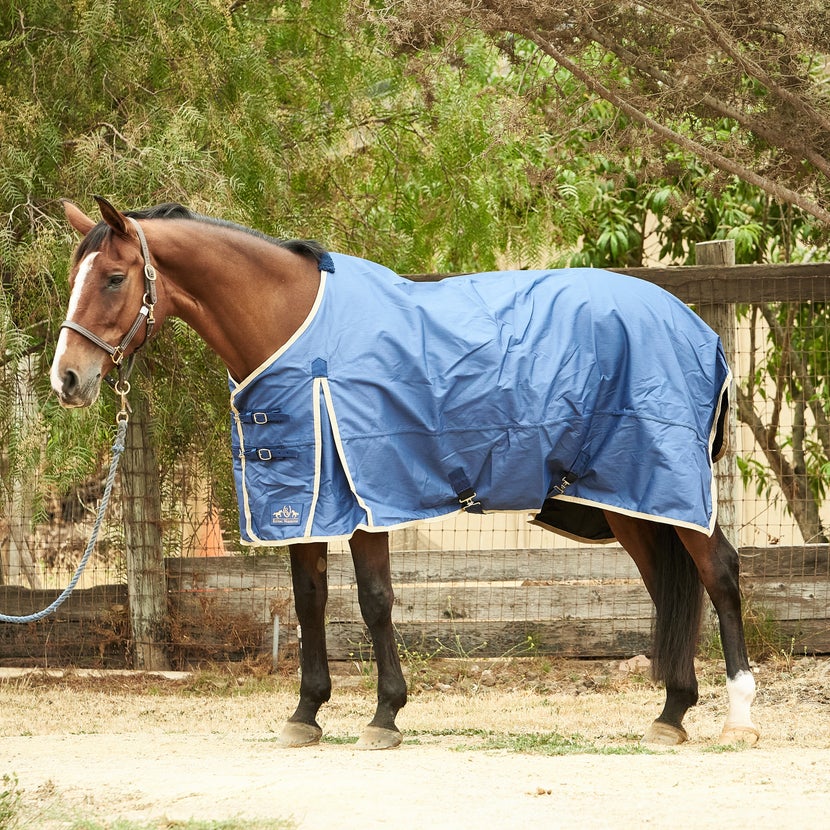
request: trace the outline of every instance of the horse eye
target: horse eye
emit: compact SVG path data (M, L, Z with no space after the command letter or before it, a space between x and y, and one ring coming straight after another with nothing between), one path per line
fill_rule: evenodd
M126 275L122 274L114 274L109 276L107 284L107 287L111 289L118 288L126 279Z

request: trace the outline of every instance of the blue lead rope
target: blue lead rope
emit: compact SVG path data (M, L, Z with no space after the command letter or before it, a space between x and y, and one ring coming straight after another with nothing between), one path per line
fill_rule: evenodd
M0 614L0 622L25 624L38 621L51 614L59 608L71 594L76 586L95 547L101 526L109 501L119 461L125 447L125 437L127 426L127 418L119 418L115 441L112 448L112 459L102 498L90 538L85 551L70 582L58 597L47 607L36 613L18 616Z

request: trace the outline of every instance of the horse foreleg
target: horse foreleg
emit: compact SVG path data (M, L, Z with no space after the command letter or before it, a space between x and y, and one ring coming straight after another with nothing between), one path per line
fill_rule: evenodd
M406 704L407 692L394 635L391 617L394 597L391 580L388 540L388 534L357 531L350 542L358 589L358 598L363 618L372 638L378 677L376 713L369 725L363 730L357 745L358 749L384 749L397 747L403 738L395 723L397 712Z
M755 679L749 665L742 620L739 581L739 556L717 525L711 538L695 531L678 529L678 534L695 562L702 581L711 599L717 613L727 673L727 688L729 700L729 712L720 738L723 743L743 742L753 746L761 735L751 719L750 709L755 696Z
M686 713L698 700L698 687L694 666L694 656L698 635L702 589L692 563L671 527L607 511L606 518L614 535L633 559L655 606L656 616L652 666L652 678L665 683L666 698L663 710L651 725L643 738L644 742L671 745L683 743L689 738L682 723Z
M327 545L323 543L309 543L289 546L295 607L301 631L301 645L300 658L301 676L300 697L297 709L285 724L279 739L280 745L295 747L316 744L323 732L316 719L317 713L322 704L329 700L331 692L331 682L327 660L324 617L327 598Z

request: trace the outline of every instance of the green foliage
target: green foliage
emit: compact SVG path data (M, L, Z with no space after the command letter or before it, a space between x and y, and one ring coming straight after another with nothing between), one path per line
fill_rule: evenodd
M660 151L640 139L633 121L603 100L586 97L584 87L554 62L535 61L533 50L519 38L499 42L524 78L533 66L536 84L523 94L529 111L544 114L549 125L554 115L567 130L555 151L532 159L533 179L554 182L559 200L558 211L547 214L547 222L560 222L550 263L576 266L627 267L659 263L695 264L695 243L719 239L733 239L738 264L828 258L826 229L812 217L736 177L715 172L681 144L664 143ZM755 306L756 322L766 322L767 349L762 362L753 354L750 380L741 387L749 403L739 409L767 455L768 466L749 459L741 461L745 482L754 481L760 496L782 493L806 540L820 541L825 537L817 512L826 497L830 442L826 304L814 303ZM706 141L723 144L745 140L737 123L723 117L706 123ZM601 50L585 50L622 88L632 71ZM781 425L782 405L794 414L792 427ZM518 91L507 82L502 91L507 101L514 101ZM672 126L682 134L693 128L680 117ZM632 140L622 153L620 134ZM803 479L804 485L791 486L792 476Z
M571 264L607 267L643 266L648 261L684 265L694 264L694 245L699 242L721 239L735 239L736 262L740 264L797 260L806 256L825 256L828 251L817 235L817 224L808 217L779 203L736 177L725 183L687 152L675 150L669 154L670 167L680 171L676 177L652 176L646 161L635 152L623 162L613 162L604 157L587 156L579 160L584 190L591 190L579 221L579 250L570 257ZM643 248L648 237L650 251Z
M30 442L40 454L22 459L11 440L4 445L17 460L39 470L42 487L64 489L94 472L108 449L113 402L106 396L89 414L61 413L50 400L47 372L65 305L69 254L74 240L62 217L59 197L70 197L89 209L92 193L102 193L125 209L176 199L197 210L241 222L277 236L318 238L330 248L368 256L400 271L461 270L495 267L504 253L532 265L549 241L560 199L554 197L560 184L539 174L554 142L538 120L518 118L517 104L505 105L518 80L494 46L478 35L459 47L455 64L431 65L429 56L407 60L394 53L377 28L350 14L346 0L275 4L252 0L231 14L220 0L160 0L93 3L76 0L9 0L0 13L0 172L0 243L3 292L1 337L11 367L16 354L34 348L40 359L37 388L44 416ZM226 444L227 414L225 371L187 327L171 324L146 353L138 380L152 399L157 445L169 491L177 464L185 457L197 473L213 482L220 502L232 512L233 498ZM7 391L0 399L0 431L10 432L13 420Z
M465 751L475 748L486 750L496 749L519 753L552 756L575 755L647 755L654 754L654 750L649 749L638 742L624 745L600 745L579 735L564 736L554 732L550 733L530 733L499 735L490 736L481 744L470 746L466 745L458 748Z
M5 773L2 778L2 788L0 788L0 830L12 830L19 825L19 816L22 799L22 795L18 785L17 775Z
M231 13L225 0L8 0L0 9L0 340L6 373L30 350L38 355L41 414L33 436L16 436L9 382L0 383L0 431L7 454L4 476L23 465L39 470L42 487L65 489L95 471L108 449L113 411L109 397L85 415L60 412L49 398L47 373L67 295L68 258L74 240L63 219L58 198L68 196L90 209L92 193L102 193L126 209L176 199L199 211L242 222L276 236L318 238L330 248L369 257L404 273L575 264L634 266L655 255L676 263L692 262L694 241L732 236L741 262L807 257L821 240L813 223L737 180L716 176L686 151L667 143L660 167L636 140L632 124L518 36L497 42L473 30L435 47L400 52L384 27L377 6L338 0L241 3ZM143 357L138 381L151 398L164 485L170 494L178 487L173 477L182 458L215 487L214 497L232 513L235 509L226 447L227 413L225 373L218 361L186 327L172 322ZM624 87L631 84L625 68L599 48L589 58ZM828 377L818 346L803 343L812 376ZM734 140L736 126L724 118L709 127L712 142ZM628 153L609 152L608 137L613 131L632 136ZM819 447L810 448L814 481L821 466ZM646 251L646 240L655 234L659 251Z

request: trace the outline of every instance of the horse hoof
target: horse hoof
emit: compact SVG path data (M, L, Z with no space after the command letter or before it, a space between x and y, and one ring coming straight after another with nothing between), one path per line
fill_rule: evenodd
M313 745L318 743L322 735L322 730L319 726L296 722L288 721L284 726L278 740L279 746L294 748Z
M723 730L720 737L719 742L726 745L737 744L743 744L748 747L755 746L758 742L760 738L760 731L753 726L730 726L726 725Z
M678 727L659 721L654 721L649 728L642 740L643 743L655 744L666 746L676 746L688 741L688 734L682 727Z
M396 729L390 729L373 726L367 726L363 731L355 747L360 750L380 750L396 748L402 743L402 734Z

